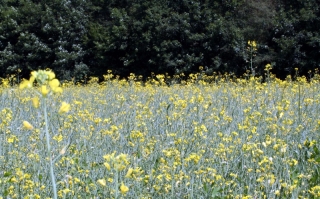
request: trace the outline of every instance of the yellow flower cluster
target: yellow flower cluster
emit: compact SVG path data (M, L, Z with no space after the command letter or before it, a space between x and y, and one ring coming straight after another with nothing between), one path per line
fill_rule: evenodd
M40 90L43 96L47 96L50 91L49 89L50 88L52 92L56 93L60 93L62 92L62 88L60 87L60 83L58 79L55 78L55 73L50 70L40 70L38 71L33 71L29 80L23 80L19 87L21 89L27 88L31 88L32 87L34 82L36 81L40 86Z
M115 157L115 151L114 153L102 156L106 160L104 164L106 168L110 171L112 166L116 171L121 171L125 169L128 166L129 162L126 154L121 154Z
M256 50L257 45L256 42L257 41L250 41L249 39L248 44L249 46Z

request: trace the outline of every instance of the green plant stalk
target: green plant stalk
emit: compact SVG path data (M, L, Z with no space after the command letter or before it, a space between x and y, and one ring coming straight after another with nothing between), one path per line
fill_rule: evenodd
M44 110L45 124L46 139L47 145L47 152L49 156L50 166L50 172L52 183L53 192L54 196L54 199L57 199L57 194L56 183L54 171L53 166L53 161L51 156L51 152L50 137L48 129L48 124L47 109L46 100L44 97L44 107L43 112Z
M174 170L176 169L172 169L171 174L172 178L171 185L171 197L174 198L174 192L175 194L174 189ZM173 161L172 166L174 163Z
M250 48L250 67L252 74L253 72L253 50L251 46Z
M300 84L298 81L298 94L299 92L298 101L298 115L299 123L301 123L301 93Z
M250 46L250 67L251 73L253 77L255 76L255 72L253 68L253 54L254 50L252 46Z
M117 199L119 194L118 192L119 188L118 179L118 172L116 169L116 188L115 199Z

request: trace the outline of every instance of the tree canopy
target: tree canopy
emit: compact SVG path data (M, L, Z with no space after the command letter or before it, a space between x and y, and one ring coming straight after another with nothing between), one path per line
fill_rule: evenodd
M210 73L214 71L225 72L241 75L248 70L257 75L264 75L264 66L270 62L276 75L283 78L297 68L303 75L319 67L320 38L319 33L320 24L319 15L320 10L317 0L227 0L223 1L203 0L162 0L152 1L130 0L2 0L0 6L0 77L15 73L19 69L23 76L29 74L31 70L50 68L54 71L63 79L83 79L86 75L100 76L110 70L121 76L127 76L130 72L145 76L150 76L151 72L176 74L181 73L191 73L197 71L199 66L203 66L206 72ZM254 41L257 45L253 52L247 41Z

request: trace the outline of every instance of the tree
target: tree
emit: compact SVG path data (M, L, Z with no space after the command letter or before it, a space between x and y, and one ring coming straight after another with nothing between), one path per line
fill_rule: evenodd
M87 18L84 12L85 2L80 0L69 1L65 0L36 1L26 0L19 0L14 4L7 3L2 5L7 7L10 12L6 11L1 11L1 19L5 19L0 26L0 34L3 35L0 41L1 45L0 54L2 58L0 64L0 68L8 74L20 69L25 76L32 70L40 68L51 68L63 79L69 79L76 76L79 78L90 70L83 61L84 53L82 45L82 38L86 32L85 25Z
M309 70L313 70L319 67L320 36L319 34L320 22L319 3L315 0L308 0L306 1L298 0L292 1L281 1L279 4L279 11L278 13L272 41L274 42L275 50L277 54L275 61L277 63L276 70L277 73L283 76L294 73L294 68L299 68L300 74L307 74Z

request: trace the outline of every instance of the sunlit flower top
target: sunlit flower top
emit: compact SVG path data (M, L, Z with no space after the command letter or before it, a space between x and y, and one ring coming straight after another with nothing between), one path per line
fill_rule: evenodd
M255 53L253 52L257 51L257 45L256 41L250 41L249 39L248 43L248 47L249 45L248 49L251 53Z
M255 41L250 41L249 39L248 44L248 45L254 48L256 48L257 45Z
M36 81L39 84L41 93L43 96L47 96L50 92L51 91L55 93L60 93L62 92L62 88L60 87L60 83L58 79L55 78L55 73L50 70L37 70L39 71L35 71L31 72L31 76L29 80L23 80L19 87L21 89L30 88L32 87L34 82ZM49 85L49 89L48 87Z
M120 190L122 194L126 194L129 190L129 188L125 185L122 183L121 182Z

